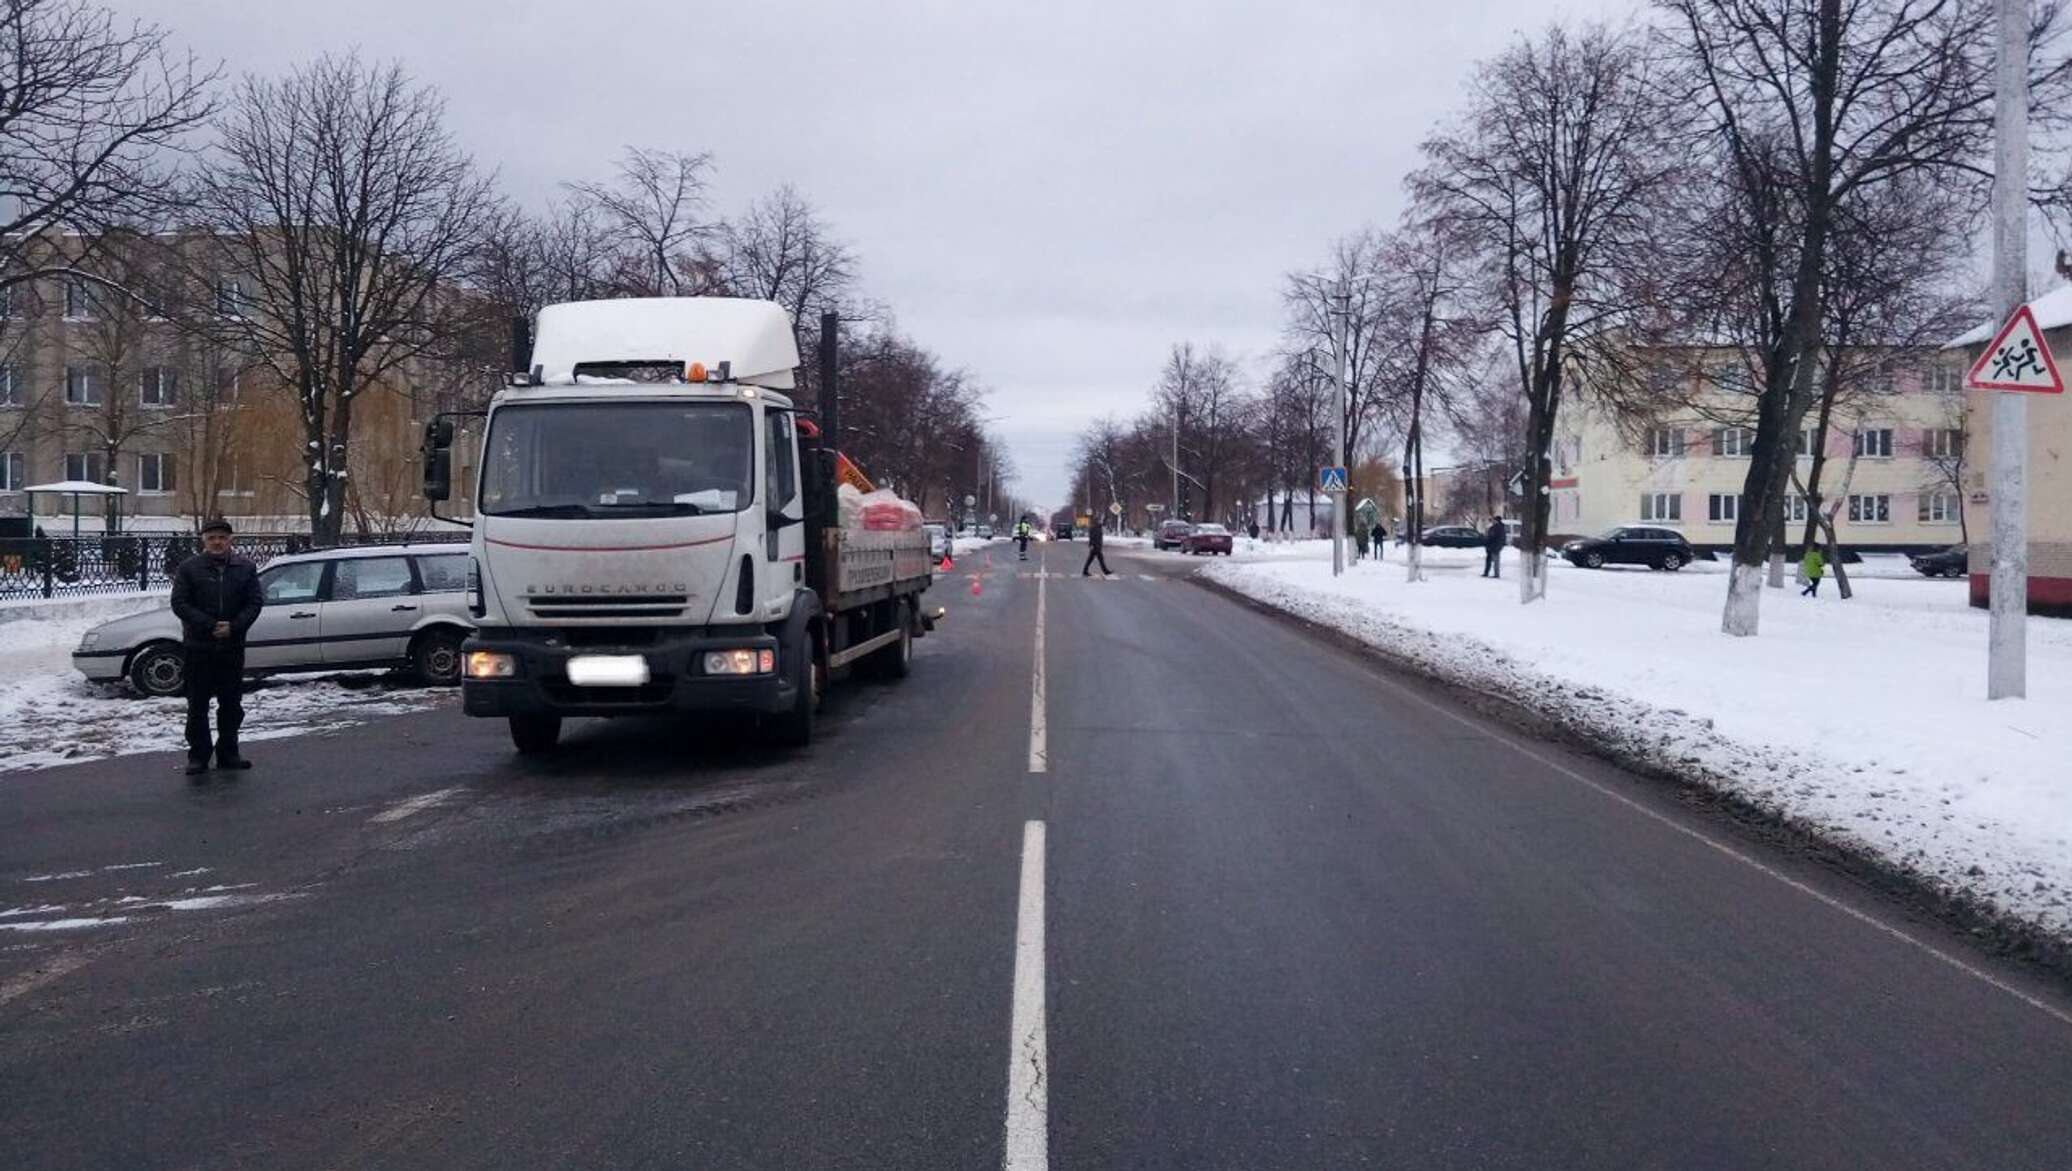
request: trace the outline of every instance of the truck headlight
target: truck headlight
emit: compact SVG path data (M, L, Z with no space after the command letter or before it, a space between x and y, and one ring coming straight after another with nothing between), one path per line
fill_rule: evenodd
M740 649L736 650L708 652L703 659L704 672L708 675L733 675L742 676L773 673L775 669L775 651L767 649L757 650Z
M496 652L476 651L467 653L464 664L465 676L472 679L487 679L510 678L515 677L517 664L514 656Z

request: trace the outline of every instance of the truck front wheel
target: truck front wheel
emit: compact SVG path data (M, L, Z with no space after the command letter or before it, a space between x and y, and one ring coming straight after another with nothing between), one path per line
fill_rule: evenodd
M820 657L816 652L816 640L810 627L803 627L800 633L798 646L789 649L789 658L795 663L794 692L793 703L787 710L771 718L767 726L773 741L789 747L802 748L809 746L812 740L824 675Z
M550 715L509 716L510 734L515 747L521 755L541 755L551 752L557 746L562 724L561 717Z

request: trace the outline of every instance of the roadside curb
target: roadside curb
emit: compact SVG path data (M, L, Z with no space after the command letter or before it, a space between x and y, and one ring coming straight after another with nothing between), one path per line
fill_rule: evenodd
M1729 789L1700 764L1691 761L1678 768L1569 712L1541 707L1454 676L1413 655L1402 653L1251 595L1197 572L1184 576L1189 583L1295 627L1328 644L1372 660L1436 688L1481 715L1613 765L1664 787L1683 805L1713 819L1730 822L1738 832L1759 839L1764 848L1781 850L1815 863L1966 936L1991 953L2031 964L2059 979L2072 983L2072 939L1991 905L1980 897L1828 834L1798 818L1767 807Z

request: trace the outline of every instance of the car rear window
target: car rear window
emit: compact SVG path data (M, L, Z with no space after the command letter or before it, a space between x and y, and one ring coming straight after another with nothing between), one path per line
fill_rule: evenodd
M333 580L331 600L337 602L404 595L410 592L412 581L408 560L401 557L347 558L337 562Z
M432 556L421 556L415 558L424 593L461 592L465 587L468 557L464 554L444 554Z

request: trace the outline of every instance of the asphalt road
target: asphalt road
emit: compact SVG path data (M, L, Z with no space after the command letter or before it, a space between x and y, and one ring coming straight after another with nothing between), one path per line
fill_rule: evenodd
M968 560L931 595L951 612L905 682L841 688L810 751L779 754L721 730L629 721L578 725L553 761L519 762L499 726L439 710L252 748L258 771L190 786L170 756L129 757L0 780L0 926L95 917L116 924L0 933L0 1164L12 1168L1002 1167L2053 1168L2072 1166L2072 998L1841 878L1748 841L1645 781L1489 723L1430 690L1182 580L1189 563L1116 551L1117 580L1078 578L1079 545L1051 545L1022 566L1005 545Z

